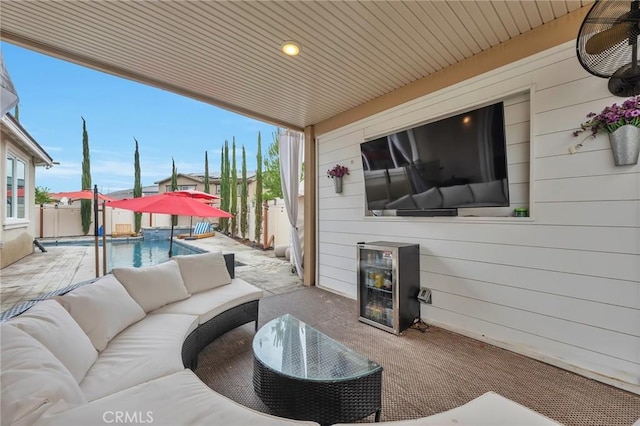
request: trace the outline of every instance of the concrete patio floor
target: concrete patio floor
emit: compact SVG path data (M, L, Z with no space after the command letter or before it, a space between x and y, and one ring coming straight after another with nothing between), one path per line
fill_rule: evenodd
M95 278L94 246L82 246L62 245L60 246L46 246L47 252L43 253L38 250L32 254L0 270L0 313L15 305L35 298L43 294L80 282ZM299 289L303 286L302 279L292 272L291 263L285 259L275 257L274 250L262 251L246 246L218 232L214 237L198 240L188 241L180 240L180 243L196 247L211 252L235 253L235 259L244 265L236 267L236 276L264 290L267 294L280 294Z

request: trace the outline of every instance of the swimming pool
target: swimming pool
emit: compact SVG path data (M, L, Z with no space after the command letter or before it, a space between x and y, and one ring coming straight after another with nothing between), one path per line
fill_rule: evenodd
M107 241L107 270L110 271L114 268L121 267L137 267L153 265L162 263L168 260L169 240L160 240L154 239L150 240L136 239L135 240L117 241ZM174 241L172 248L172 255L186 255L202 253L205 251L199 249L190 247L179 242ZM68 242L42 243L46 246L59 246L63 245L76 246L94 246L94 241L85 240L83 241ZM102 259L102 249L100 248L99 258ZM102 239L98 243L102 248Z

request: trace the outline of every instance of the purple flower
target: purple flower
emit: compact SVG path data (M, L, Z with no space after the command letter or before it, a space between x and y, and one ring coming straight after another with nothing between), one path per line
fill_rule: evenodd
M640 127L640 95L635 97L627 99L620 106L616 103L606 107L598 114L591 112L586 115L588 120L580 125L580 129L573 132L573 136L577 136L582 132L589 131L591 136L595 137L598 133L603 132L611 133L621 126L629 124Z
M338 177L342 177L345 175L349 175L349 169L345 166L337 165L327 171L327 176L330 178Z

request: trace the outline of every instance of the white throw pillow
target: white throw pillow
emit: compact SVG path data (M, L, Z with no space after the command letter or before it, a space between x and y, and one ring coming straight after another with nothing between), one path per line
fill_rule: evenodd
M171 259L179 265L180 272L184 281L184 285L191 294L197 293L231 283L231 278L227 268L223 254L219 252L213 252L200 254L179 256L175 256Z
M114 268L112 272L120 283L123 285L131 297L142 307L145 312L149 312L160 307L173 302L187 298L190 296L185 286L177 263L169 261L158 265L136 268Z
M55 298L71 315L87 335L96 349L101 352L107 345L109 341L128 326L144 318L146 314L143 310L129 294L118 280L113 275L109 274L92 283L80 287L65 295Z
M18 328L10 326L8 322L0 324L0 357L2 361L2 367L0 371L1 395L1 425L10 425L22 420L24 424L31 424L46 411L55 405L59 407L64 404L67 409L77 405L87 404L87 401L73 377L61 362L37 340Z
M69 371L78 384L83 379L86 373L99 356L88 337L67 311L56 300L45 300L38 303L19 316L7 321L9 325L19 328L37 340L49 350Z

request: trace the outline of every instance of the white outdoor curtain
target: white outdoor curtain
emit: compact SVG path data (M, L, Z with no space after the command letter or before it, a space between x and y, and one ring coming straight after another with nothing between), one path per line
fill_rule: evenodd
M297 225L298 219L298 196L304 139L303 133L287 130L281 130L278 135L279 145L279 154L281 181L284 199L290 225L291 225L291 242L292 246L291 255L298 274L302 279L303 276L302 251Z
M18 102L18 96L8 73L5 67L2 56L2 52L0 49L0 116L3 116L11 110Z

